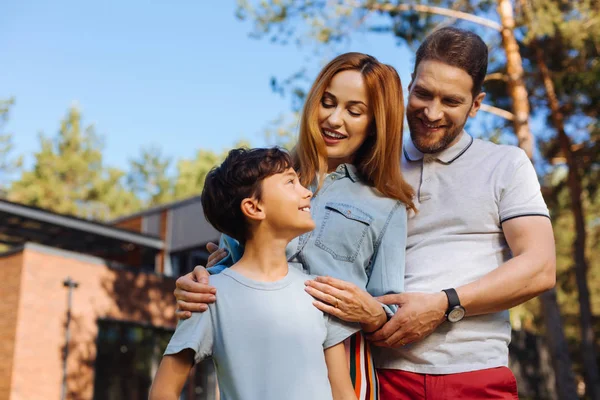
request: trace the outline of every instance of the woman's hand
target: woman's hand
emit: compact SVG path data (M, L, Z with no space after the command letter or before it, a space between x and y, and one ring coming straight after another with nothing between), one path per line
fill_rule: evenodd
M386 323L387 317L382 305L364 290L351 283L341 280L329 277L318 277L314 280L309 280L305 282L307 292L317 299L312 303L319 309L345 321L352 322L359 322L364 332L372 332L378 329Z
M220 248L214 243L210 242L205 246L210 254L207 263L206 268L210 268L217 264L220 261L227 256L228 252L225 248Z
M216 289L209 285L209 275L204 266L197 265L192 272L182 276L176 280L176 288L174 292L177 303L176 317L179 319L186 319L190 318L193 312L205 312L208 308L208 304L213 303L216 299ZM217 245L213 243L207 243L207 250L211 253L208 259L207 268L213 266L224 257L228 252L224 249L219 249Z

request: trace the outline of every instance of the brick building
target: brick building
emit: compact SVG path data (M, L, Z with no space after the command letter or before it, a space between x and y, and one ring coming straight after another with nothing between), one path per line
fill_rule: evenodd
M0 400L62 399L64 379L65 399L132 400L147 398L148 389L164 348L175 326L173 289L175 278L206 261L205 243L216 240L218 234L204 219L199 197L155 208L105 224L55 213L0 200L0 242L6 246L0 256ZM191 376L181 399L214 399L214 376L210 362L199 366ZM72 289L71 309L68 302L69 289L64 282L69 278L78 285ZM65 365L65 344L67 340L67 319L70 335Z

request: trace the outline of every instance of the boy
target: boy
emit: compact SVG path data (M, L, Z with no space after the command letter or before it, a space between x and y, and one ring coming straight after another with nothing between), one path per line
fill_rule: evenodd
M288 154L280 149L232 150L224 162L207 176L201 198L206 219L218 230L246 244L245 251L241 259L230 268L211 278L211 282L217 289L216 300L205 313L196 313L190 319L180 322L166 350L151 390L150 400L178 399L193 363L212 356L215 363L222 399L227 400L245 399L278 400L284 399L339 400L356 399L350 378L343 341L359 328L327 316L313 306L313 298L304 291L306 275L288 266L284 247L295 237L315 228L310 212L311 192L300 184Z

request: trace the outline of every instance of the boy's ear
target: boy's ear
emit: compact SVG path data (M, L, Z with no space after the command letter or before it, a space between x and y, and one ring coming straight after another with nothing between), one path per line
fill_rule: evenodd
M251 220L259 221L265 219L265 213L263 208L259 201L255 198L244 198L241 203L241 208L242 212L245 216Z

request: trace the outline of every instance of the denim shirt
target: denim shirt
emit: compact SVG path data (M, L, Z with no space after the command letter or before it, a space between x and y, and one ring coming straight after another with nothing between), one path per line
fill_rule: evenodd
M407 237L407 212L404 204L399 201L382 196L361 180L354 166L349 164L343 164L326 177L320 190L311 198L311 213L316 225L315 229L292 240L285 249L289 264L312 275L330 276L350 282L366 290L373 296L402 292L404 288L405 252ZM238 261L243 251L235 240L223 235L220 246L227 248L230 253L214 267L209 268L209 273L217 273ZM386 308L388 314L394 312L395 308ZM315 192L316 183L309 188Z

